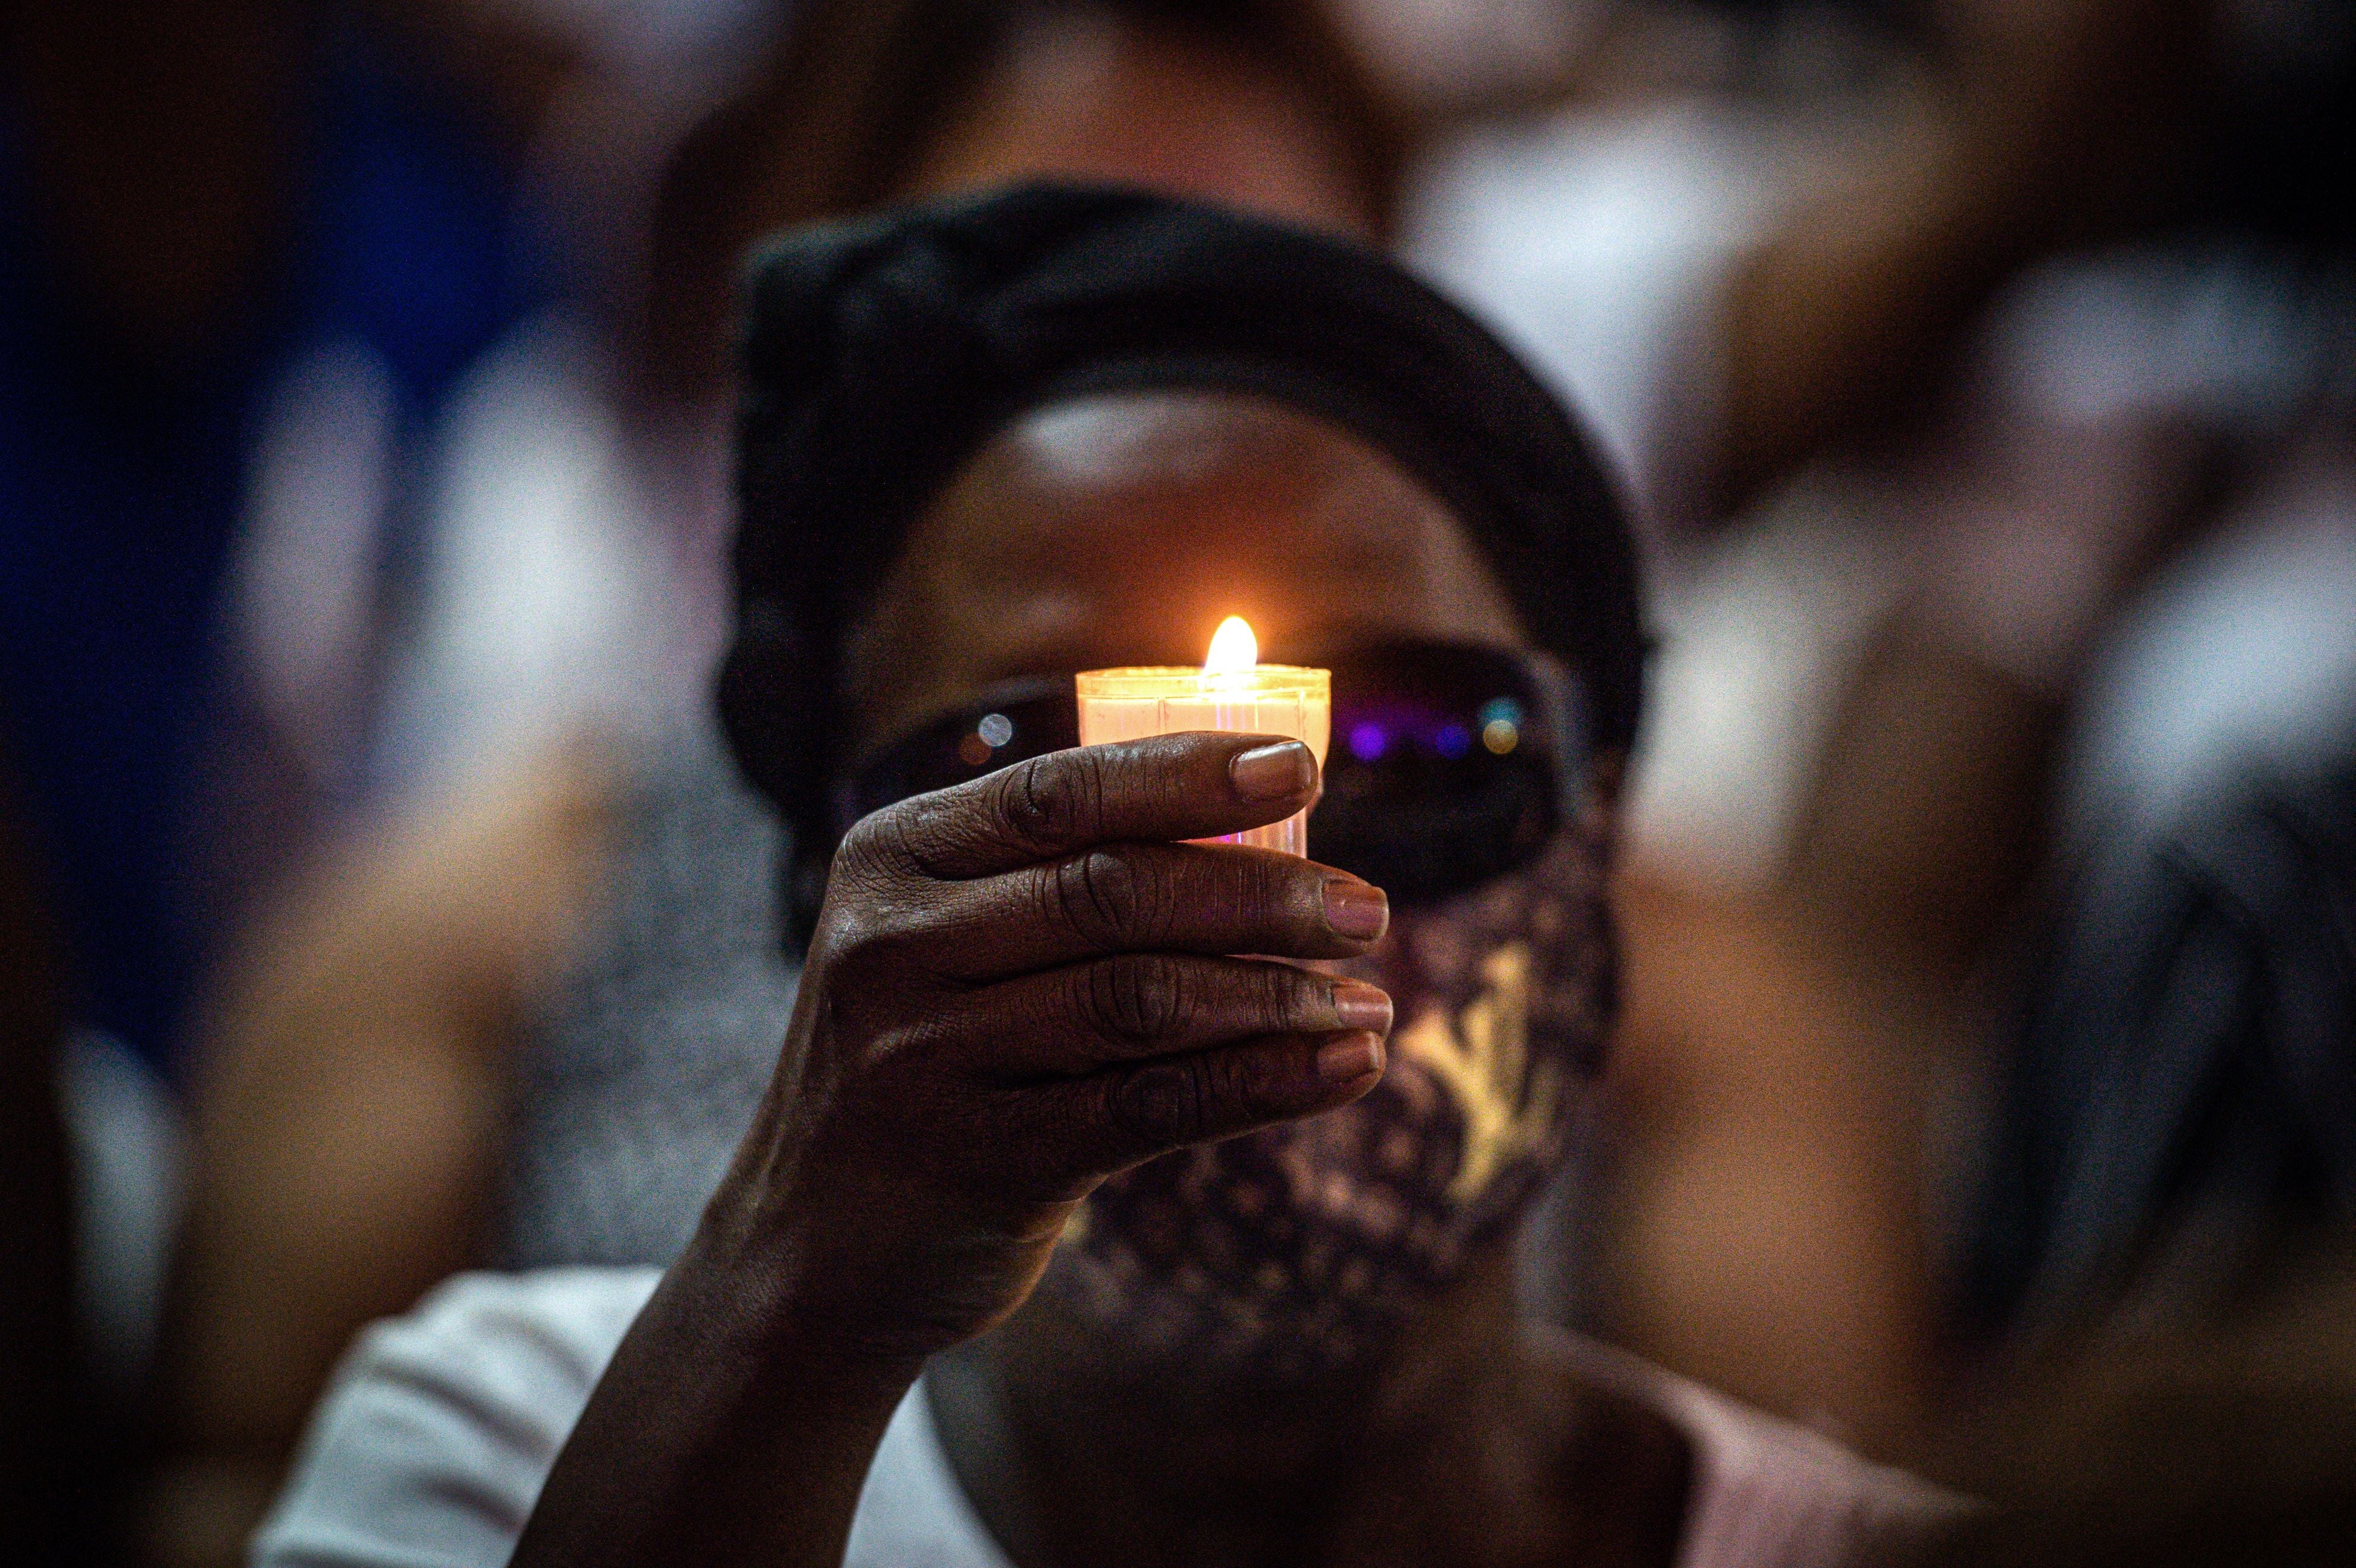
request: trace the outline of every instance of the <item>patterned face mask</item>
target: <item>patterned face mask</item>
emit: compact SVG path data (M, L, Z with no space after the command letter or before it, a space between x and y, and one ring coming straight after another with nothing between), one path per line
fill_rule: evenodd
M1366 957L1327 968L1380 985L1393 996L1397 1015L1384 1081L1357 1103L1323 1115L1158 1158L1106 1181L1077 1216L1042 1285L1147 1362L1175 1360L1227 1376L1281 1383L1319 1376L1381 1355L1420 1308L1461 1276L1479 1246L1514 1226L1567 1157L1575 1110L1601 1061L1615 997L1615 944L1605 892L1601 813L1589 810L1522 869L1442 901L1397 911L1384 944Z

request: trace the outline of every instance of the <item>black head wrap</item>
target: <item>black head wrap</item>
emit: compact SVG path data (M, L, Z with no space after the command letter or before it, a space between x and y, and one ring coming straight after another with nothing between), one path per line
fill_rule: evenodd
M1363 246L1231 212L1127 189L1033 186L793 230L757 251L751 268L739 444L738 624L719 681L723 724L742 768L782 810L799 845L826 841L829 784L845 732L840 656L923 508L980 443L1029 409L1083 393L1180 387L1258 393L1331 419L1386 452L1452 507L1505 585L1531 636L1583 677L1593 741L1606 750L1628 746L1638 724L1643 652L1635 554L1625 517L1586 439L1558 402L1484 328L1383 257Z

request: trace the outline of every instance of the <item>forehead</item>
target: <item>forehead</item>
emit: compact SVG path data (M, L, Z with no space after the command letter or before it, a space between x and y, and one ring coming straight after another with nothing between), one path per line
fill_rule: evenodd
M1092 398L1033 412L983 445L920 518L850 656L853 691L872 736L959 704L995 679L1119 664L1200 662L1215 624L1231 613L1252 621L1269 661L1310 656L1322 648L1408 635L1517 646L1522 638L1507 598L1451 510L1386 455L1334 424L1265 399L1229 394L1155 392Z

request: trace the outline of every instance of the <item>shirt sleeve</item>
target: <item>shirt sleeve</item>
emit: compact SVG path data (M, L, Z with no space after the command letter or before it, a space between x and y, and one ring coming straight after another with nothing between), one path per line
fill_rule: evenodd
M1976 1505L1904 1472L1870 1463L1817 1433L1749 1407L1607 1345L1548 1330L1539 1339L1595 1382L1639 1401L1677 1425L1693 1447L1695 1468L1676 1568L1832 1568L1910 1561L1923 1544Z
M660 1278L655 1270L570 1269L517 1275L464 1275L435 1290L410 1316L372 1326L355 1342L316 1413L287 1488L252 1544L253 1568L498 1568L508 1562L550 1469L611 1355Z

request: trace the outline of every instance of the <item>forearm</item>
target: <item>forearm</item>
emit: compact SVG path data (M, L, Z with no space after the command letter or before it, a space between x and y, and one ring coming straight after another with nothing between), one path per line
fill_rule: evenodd
M455 1028L395 1005L354 1030L328 1018L284 1030L239 1031L220 1040L205 1096L188 1206L178 1239L158 1349L165 1451L146 1515L149 1554L160 1563L222 1565L244 1561L244 1543L283 1482L285 1465L332 1367L367 1322L406 1310L423 1291L472 1260L496 1170L506 1099L503 1045L460 1040Z
M886 1424L921 1368L921 1358L856 1352L796 1321L797 1272L789 1245L746 1239L748 1228L708 1221L625 1339L555 1465L512 1562L519 1568L636 1568L724 1563L774 1568L839 1568L863 1480Z
M497 1168L509 1093L500 1047L455 1040L438 1023L390 1017L338 1040L333 1055L317 1046L329 1033L264 1041L246 1070L220 1076L198 1134L197 1167L172 1285L167 1336L182 1419L199 1434L287 1452L335 1361L365 1323L407 1309L425 1289L471 1262Z
M669 1563L838 1568L874 1449L926 1356L983 1333L1027 1299L1077 1203L1107 1176L1169 1151L1347 1104L1380 1079L1390 999L1373 987L1286 964L1216 956L1239 953L1294 959L1355 957L1380 941L1388 916L1379 891L1295 856L1183 843L1283 819L1315 797L1316 760L1300 741L1197 732L1055 753L869 816L840 847L770 1094L688 1250L632 1326L563 1447L512 1562L526 1568L650 1568ZM1055 896L1090 860L1121 893ZM1120 994L1160 991L1137 1028Z
M2008 137L1942 108L1894 113L1853 176L1806 206L1748 256L1730 284L1723 325L1723 410L1712 500L1732 509L1862 422L1886 420L1912 389L1936 384L1930 372L1972 315L2031 241L2016 169L2029 156Z
M1794 838L1785 891L1811 921L1919 958L1944 981L1963 973L1995 932L2047 852L2044 818L2067 699L2091 646L2121 599L2193 515L2210 464L2211 444L2171 421L2128 419L2016 426L2005 443L1944 475L1949 515L1931 540L1921 580L1867 645L1848 684Z
M1730 505L1771 483L1828 441L1891 423L1892 402L1937 389L1935 368L1996 289L2021 264L2058 244L2090 242L2169 210L2181 196L2181 149L2210 34L2209 6L2145 0L1942 0L1931 8L1937 45L1933 73L1921 83L1894 90L1880 120L1853 142L1853 176L1804 208L1757 249L1730 289L1725 332L1725 425L1718 464L1719 500Z

